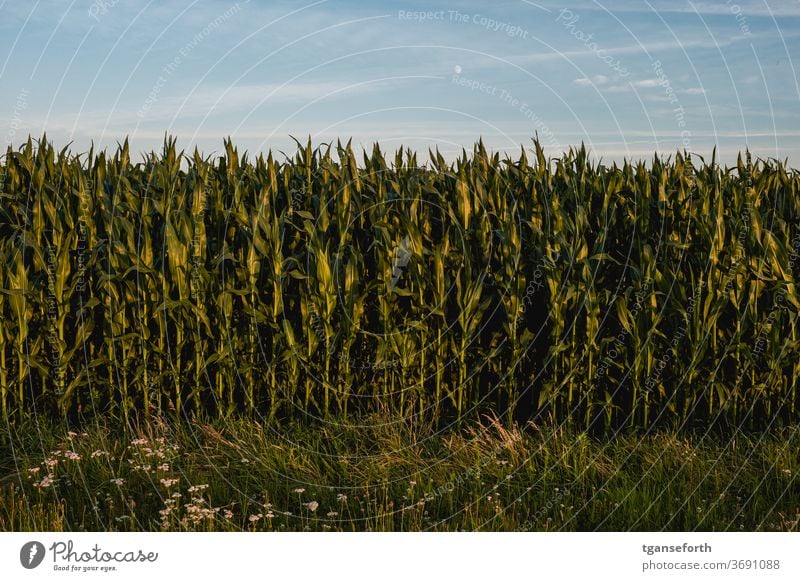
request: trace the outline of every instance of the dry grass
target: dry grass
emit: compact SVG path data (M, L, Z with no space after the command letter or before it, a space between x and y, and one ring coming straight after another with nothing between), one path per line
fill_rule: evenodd
M396 436L388 437L386 417L368 417L357 423L315 428L284 426L279 433L247 420L187 425L154 424L146 433L97 425L69 437L62 429L42 427L40 433L3 433L3 471L9 474L0 484L0 530L550 530L798 530L800 495L796 484L800 468L796 454L800 433L797 429L748 437L739 434L726 442L708 437L687 437L670 434L602 440L541 426L536 430L506 427L496 421L470 425L457 433L413 432L405 425L395 424ZM381 437L372 439L367 425L375 426ZM51 482L40 485L47 474Z

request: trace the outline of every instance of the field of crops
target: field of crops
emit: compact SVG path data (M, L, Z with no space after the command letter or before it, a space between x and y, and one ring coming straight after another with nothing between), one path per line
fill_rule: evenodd
M387 160L378 148L360 158L349 145L301 146L291 159L275 154L249 159L227 141L225 154L217 159L179 152L173 139L142 161L131 160L127 142L112 153L56 151L44 138L7 152L0 165L0 399L3 415L12 426L33 413L75 418L98 412L121 418L171 412L209 417L326 418L377 412L443 422L468 418L489 410L509 419L548 418L597 431L668 424L758 428L799 420L798 381L800 369L798 269L800 246L800 173L777 161L752 161L746 154L730 170L709 159L686 155L621 166L592 162L582 147L550 160L538 145L510 160L488 153L480 143L451 164L434 151L424 162L406 150Z

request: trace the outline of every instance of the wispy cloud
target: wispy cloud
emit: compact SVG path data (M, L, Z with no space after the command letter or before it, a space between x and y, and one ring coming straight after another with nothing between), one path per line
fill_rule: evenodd
M263 84L228 87L207 87L186 96L172 95L159 98L142 114L141 103L128 103L116 109L106 108L95 109L78 113L60 113L48 119L47 127L40 126L39 119L30 119L20 126L20 130L38 132L49 129L68 131L75 129L81 134L96 135L104 130L130 132L143 123L156 123L163 127L165 122L173 123L200 117L214 118L225 114L236 113L247 114L260 107L268 108L277 104L303 104L316 99L331 100L346 98L384 89L387 84L371 83L350 83L338 81L285 84Z
M661 80L654 78L646 79L631 82L630 85L637 88L650 88L657 87L661 85Z
M256 107L289 102L302 103L321 98L341 98L378 90L380 85L369 83L330 82L295 82L287 84L265 84L206 88L186 96L172 96L160 99L151 107L143 117L149 121L174 119L178 117L193 117L234 112L246 112Z
M604 85L612 81L612 78L604 75L595 75L590 78L587 77L577 78L572 81L573 85L581 87L598 86Z
M639 0L626 0L613 2L597 2L593 0L574 0L569 3L569 8L574 11L610 11L616 14L630 13L645 14L696 14L702 16L731 15L733 3L684 0L650 0L646 2ZM744 15L756 17L800 17L800 4L795 0L737 0L735 3ZM554 0L540 0L539 4L550 11L558 10L564 7L564 3Z
M681 39L647 43L628 44L619 46L602 46L603 53L611 55L634 54L658 54L670 51L690 51L700 49L719 49L743 42L752 43L757 39L755 34L748 37L742 36L730 36L722 40L709 39L707 33L704 38ZM506 59L516 64L520 64L570 59L584 57L591 57L596 58L597 52L593 50L582 50L560 50L531 54L510 56ZM786 36L786 38L794 38L794 36Z
M684 3L667 1L662 0L661 2L650 2L658 12L706 15L731 15L735 10L731 7L735 4L740 10L743 15L756 17L800 17L800 3L794 0L739 0L734 3L720 2L694 2L690 0Z
M638 89L653 89L663 87L663 83L660 79L654 78L648 78L625 83L608 85L601 88L602 92L613 93L628 93ZM674 89L674 93L688 95L702 95L707 93L706 88L694 87ZM585 86L592 83L587 79L577 79L572 83L581 86ZM662 100L670 100L667 96L662 95L650 96L649 100L657 101ZM588 81L588 83L576 83L579 81Z

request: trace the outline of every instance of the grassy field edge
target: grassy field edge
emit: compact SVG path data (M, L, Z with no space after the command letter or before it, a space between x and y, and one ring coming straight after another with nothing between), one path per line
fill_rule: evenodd
M40 420L28 423L24 428L0 427L0 530L7 531L151 531L285 531L449 531L740 530L797 531L800 518L800 487L797 482L800 428L786 428L769 433L720 437L680 435L673 432L597 439L555 427L526 425L509 429L491 418L446 433L379 415L311 426L272 426L246 420L196 422L152 421L139 428L104 425L99 419L79 432Z

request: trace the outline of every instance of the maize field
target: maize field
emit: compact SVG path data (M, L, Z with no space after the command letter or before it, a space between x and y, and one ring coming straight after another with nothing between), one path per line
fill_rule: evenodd
M178 151L175 139L166 138L163 151L132 162L127 140L114 151L58 152L46 137L7 151L0 161L0 404L5 421L18 424L35 415L80 418L100 413L126 420L156 414L317 421L378 411L448 423L494 411L510 420L551 420L594 431L694 425L759 429L800 420L798 393L800 367L798 271L800 247L800 174L785 163L742 156L730 169L691 153L619 165L593 161L583 146L549 159L538 142L513 159L488 152L481 142L451 163L434 150L423 163L409 150L355 154L351 144L299 145L293 157L240 154L229 139L218 159Z

